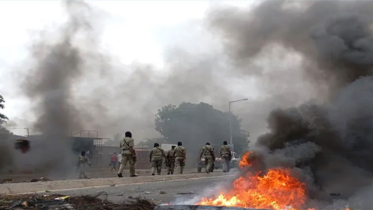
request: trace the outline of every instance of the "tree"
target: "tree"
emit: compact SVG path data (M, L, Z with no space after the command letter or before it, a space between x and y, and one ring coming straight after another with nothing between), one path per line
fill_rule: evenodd
M8 139L11 133L6 129L3 125L8 119L4 114L0 113L0 140ZM5 101L3 97L3 96L0 95L0 109L4 109L5 106L4 105Z
M197 104L187 103L184 102L177 107L174 105L169 105L161 108L156 116L155 123L156 130L161 134L168 143L176 143L180 140L186 148L188 153L192 155L188 157L197 157L199 149L207 142L210 142L215 148L216 153L218 149L224 140L229 142L229 119L231 119L232 129L232 135L234 139L234 146L236 152L240 153L246 149L248 144L248 133L241 129L240 120L235 116L229 113L225 113L219 110L215 109L211 105L204 103Z
M6 129L3 125L8 119L4 114L0 113L0 152L1 156L0 161L0 173L8 167L12 165L12 161L13 159L12 154L10 149L12 145L9 140L12 134ZM0 109L4 109L4 102L5 102L4 98L0 95Z
M4 114L0 113L0 125L1 125L7 121L8 119ZM4 105L5 101L2 95L0 95L0 109L4 109L5 106Z

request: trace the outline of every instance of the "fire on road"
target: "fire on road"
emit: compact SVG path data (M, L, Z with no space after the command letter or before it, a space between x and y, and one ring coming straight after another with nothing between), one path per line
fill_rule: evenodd
M256 159L257 156L251 151L249 151L242 156L239 165L243 172L233 183L232 189L226 192L222 192L216 197L211 198L203 197L196 205L217 206L234 207L260 209L289 210L299 210L303 209L312 210L316 210L316 208L303 208L307 200L306 189L306 184L298 180L296 177L292 176L290 169L284 168L275 168L269 169L264 173L261 171L253 171L250 169L258 169L258 165L261 164L260 159ZM349 210L349 208L345 208L345 210Z

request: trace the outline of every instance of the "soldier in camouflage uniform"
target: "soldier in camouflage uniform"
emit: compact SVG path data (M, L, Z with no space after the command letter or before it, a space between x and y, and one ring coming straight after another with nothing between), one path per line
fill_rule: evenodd
M230 163L232 155L231 148L227 145L227 141L224 141L223 144L224 145L220 147L220 155L223 162L223 172L229 172L230 168Z
M176 168L181 175L182 173L185 165L186 155L186 151L185 147L182 146L182 142L178 142L178 146L174 149L174 153L175 163Z
M202 155L205 159L205 169L206 173L210 173L212 168L213 162L215 160L215 156L213 147L207 142L205 146L202 147L200 155L200 159L202 159Z
M136 157L136 153L134 147L134 140L132 137L132 133L128 131L125 133L125 137L122 142L121 144L120 142L120 147L122 151L122 159L120 167L118 173L118 177L123 177L122 172L123 174L124 167L125 167L127 163L129 163L130 173L130 177L137 177L137 175L135 173L135 166L137 158Z
M86 151L82 151L80 157L79 155L77 167L78 167L79 178L83 178L87 179L88 178L85 173L85 170L86 164L91 165L91 164L88 158L86 157L85 152Z
M166 156L167 160L167 165L168 171L167 175L172 174L174 173L175 163L174 152L175 152L174 150L176 146L172 146L171 150L169 150Z
M163 160L163 158L166 158L164 150L161 148L160 148L158 143L154 143L154 147L151 151L149 157L151 163L152 161L152 173L153 177L155 175L155 171L157 171L157 174L160 175L161 173L162 166Z

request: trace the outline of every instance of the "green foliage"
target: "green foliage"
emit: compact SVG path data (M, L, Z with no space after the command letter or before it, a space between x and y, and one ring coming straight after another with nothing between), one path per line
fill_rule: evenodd
M6 116L0 113L0 140L3 140L9 138L10 134L11 134L7 129L2 126L2 124L3 124L9 119ZM3 96L0 95L0 109L4 109L5 106L4 105L5 101L3 97Z
M215 152L223 143L223 141L229 141L229 119L231 119L233 140L235 149L236 152L240 153L247 148L248 134L247 132L241 129L240 120L235 116L229 113L225 113L219 110L215 109L211 105L204 103L197 104L187 103L184 102L177 107L174 105L169 105L158 110L155 121L156 130L163 136L168 143L176 143L180 140L189 152L198 154L199 149L207 142L210 142L215 148Z
M12 158L11 154L10 146L14 146L10 143L10 138L12 134L1 124L4 124L7 120L8 118L4 115L0 113L0 152L1 156L0 161L0 172L4 172L2 171L6 169L5 168L10 166L12 163ZM4 98L0 95L0 109L3 109L4 107L4 102L5 102Z
M1 125L7 121L8 119L4 114L0 113L0 125ZM0 109L4 109L5 106L4 105L5 101L3 97L3 96L0 95Z

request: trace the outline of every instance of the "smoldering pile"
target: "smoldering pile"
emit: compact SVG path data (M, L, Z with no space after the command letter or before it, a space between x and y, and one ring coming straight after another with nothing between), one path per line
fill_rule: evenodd
M370 12L373 7L373 2L327 2L323 1L313 2L266 1L261 3L253 10L249 12L236 9L224 9L213 12L211 23L225 36L227 49L232 53L232 57L243 70L262 50L275 44L280 45L289 51L299 53L302 57L302 68L306 81L312 81L315 87L319 92L315 100L296 107L272 110L267 120L270 132L260 136L257 141L255 151L259 154L263 154L264 159L262 167L268 168L281 166L300 170L309 188L311 198L323 198L331 193L337 192L349 198L364 187L369 186L373 170L373 92L373 79L372 75L373 55L373 44L372 23L373 17Z

